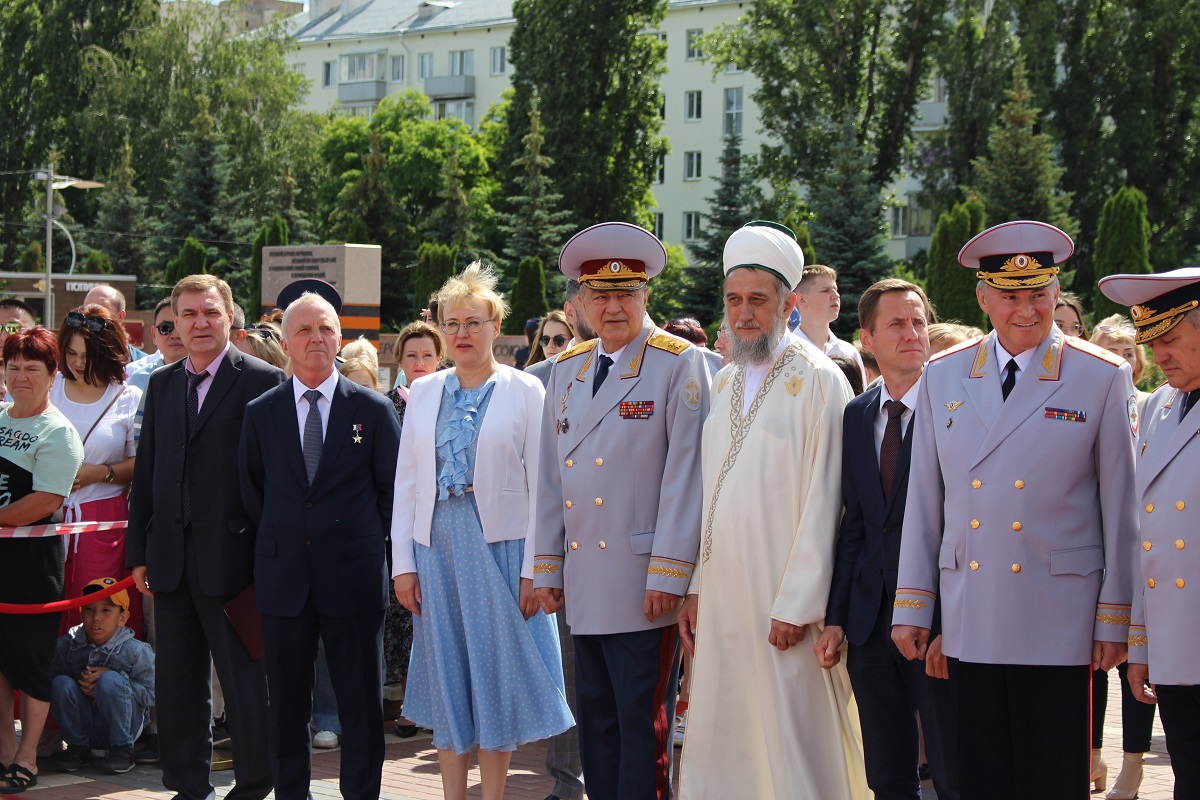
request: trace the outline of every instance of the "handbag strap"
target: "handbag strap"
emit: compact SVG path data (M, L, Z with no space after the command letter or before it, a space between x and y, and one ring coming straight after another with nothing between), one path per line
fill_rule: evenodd
M88 439L99 423L106 415L115 403L123 394L127 387L123 384L120 390L112 399L93 423L84 436L81 443L85 446Z

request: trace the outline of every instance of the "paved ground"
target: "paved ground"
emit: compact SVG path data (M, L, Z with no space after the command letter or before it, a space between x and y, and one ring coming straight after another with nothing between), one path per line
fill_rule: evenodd
M48 764L43 764L38 786L22 795L30 800L170 800L171 794L162 788L160 770L149 767L137 767L126 775L106 776L86 769L74 774L58 773ZM431 747L427 734L406 741L388 734L382 800L441 800L442 796L435 750ZM507 800L543 800L554 786L544 770L544 745L530 745L514 753L506 795ZM1161 726L1156 717L1152 750L1146 760L1145 777L1139 797L1143 800L1169 800L1172 796L1172 777ZM1110 767L1109 786L1115 781L1121 762L1120 700L1116 675L1113 671L1109 683L1109 712L1106 717L1104 756ZM311 789L314 800L339 799L337 779L340 756L337 751L317 751L314 756L314 779ZM223 799L233 780L232 771L212 774L218 797ZM480 797L478 769L471 769L469 797ZM932 798L934 793L927 783L925 796Z

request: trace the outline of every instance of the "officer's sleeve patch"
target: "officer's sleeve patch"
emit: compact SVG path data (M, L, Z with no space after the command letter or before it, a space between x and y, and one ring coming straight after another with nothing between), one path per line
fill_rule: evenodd
M1127 403L1127 411L1132 434L1137 437L1139 428L1139 419L1137 399L1136 394L1129 396Z
M682 387L682 398L685 405L692 410L699 410L702 394L701 388L698 381L695 377L689 377Z

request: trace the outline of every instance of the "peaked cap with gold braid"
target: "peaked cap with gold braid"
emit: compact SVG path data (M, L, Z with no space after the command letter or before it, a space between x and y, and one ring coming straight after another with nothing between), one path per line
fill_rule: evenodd
M1040 288L1050 284L1060 274L1058 265L1069 259L1074 249L1073 241L1065 232L1049 224L1035 221L1012 221L991 227L972 238L959 252L959 261L962 266L977 270L977 277L997 289L1008 290Z
M1120 274L1108 276L1100 280L1099 287L1102 293L1113 301L1129 306L1136 331L1135 341L1138 345L1148 343L1174 329L1188 313L1200 307L1200 267L1190 267L1157 274Z

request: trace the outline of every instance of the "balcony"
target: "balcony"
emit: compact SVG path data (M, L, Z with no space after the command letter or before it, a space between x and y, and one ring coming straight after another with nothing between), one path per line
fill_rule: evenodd
M383 80L371 80L345 83L338 84L338 99L343 104L362 103L371 102L376 103L387 96L387 82Z
M458 75L456 76L445 76L429 77L424 79L424 92L430 99L437 100L471 98L475 97L475 77L471 75Z

